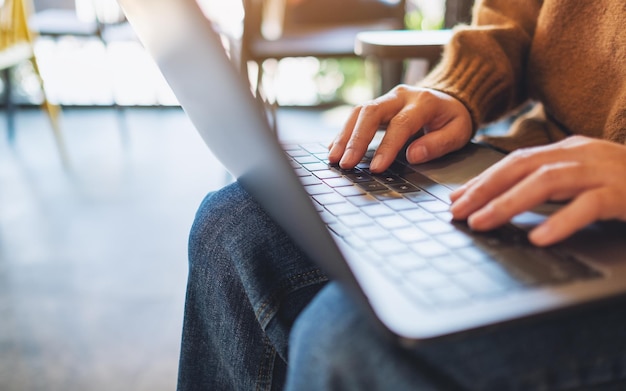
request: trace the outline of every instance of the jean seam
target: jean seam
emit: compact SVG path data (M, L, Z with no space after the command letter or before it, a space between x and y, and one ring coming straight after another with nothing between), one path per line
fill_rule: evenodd
M259 391L266 390L270 390L272 384L271 373L273 369L273 365L271 364L275 361L276 352L270 340L266 336L263 340L264 350L262 361L259 366L259 369L257 375L256 390Z
M318 268L307 272L298 274L290 277L281 283L276 291L261 303L261 304L255 312L255 315L263 328L267 325L268 321L275 313L275 311L265 311L278 297L282 297L297 290L313 284L327 281L327 278ZM292 284L294 281L298 281L297 285Z

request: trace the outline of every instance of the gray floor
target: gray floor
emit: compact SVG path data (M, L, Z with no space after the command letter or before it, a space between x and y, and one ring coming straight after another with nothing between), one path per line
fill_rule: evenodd
M7 141L4 114L0 111L0 390L65 390L173 390L175 386L187 267L186 260L187 235L196 207L207 192L221 187L229 180L227 174L206 148L181 110L171 109L127 109L122 124L111 109L68 109L64 111L63 126L72 165L70 172L62 167L45 117L37 110L24 110L18 115L16 140L10 145ZM323 113L287 110L280 114L281 137L288 139L299 137L330 140L347 112L342 108Z

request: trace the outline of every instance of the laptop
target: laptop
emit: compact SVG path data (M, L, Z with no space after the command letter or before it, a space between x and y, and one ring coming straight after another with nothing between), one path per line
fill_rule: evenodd
M353 170L345 171L328 164L326 145L313 143L281 145L268 123L266 111L251 94L249 85L242 79L225 52L219 36L194 0L120 0L122 7L139 37L158 65L188 116L210 149L223 164L310 257L334 279L340 281L381 327L402 344L408 346L461 333L483 330L492 326L547 315L622 296L626 287L626 261L625 224L612 222L591 225L564 242L546 249L534 247L526 240L526 232L559 205L548 204L517 216L511 224L487 233L472 232L465 223L451 221L448 196L451 191L501 158L501 154L487 147L471 143L461 150L429 163L411 166L399 159L386 173L375 175L368 171L368 156Z

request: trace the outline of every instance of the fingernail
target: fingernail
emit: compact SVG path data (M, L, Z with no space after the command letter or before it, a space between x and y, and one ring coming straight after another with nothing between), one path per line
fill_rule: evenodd
M453 202L450 208L450 214L451 212L455 219L462 219L466 217L463 214L467 201L464 201L466 200L462 198Z
M463 190L462 188L458 188L450 192L449 197L450 201L454 204L455 203L459 200L463 192Z
M340 165L341 167L348 166L352 166L351 160L352 161L355 155L355 152L351 149L349 149L344 152L343 156L340 161Z
M493 208L489 203L488 205L474 213L468 217L468 225L473 229L479 230L487 228L492 217L493 215Z
M552 229L546 224L542 224L532 230L529 234L529 240L534 244L538 246L542 246L546 245L550 243L552 239Z
M383 159L383 156L379 154L376 154L372 160L370 164L370 170L375 172L382 171L381 167Z
M335 163L338 161L339 161L340 156L338 156L338 154L334 148L331 148L329 151L328 158L331 163Z
M427 156L427 151L425 146L420 145L412 147L407 151L410 152L410 156L407 156L407 161L408 159L410 163L415 164L419 163L425 160Z

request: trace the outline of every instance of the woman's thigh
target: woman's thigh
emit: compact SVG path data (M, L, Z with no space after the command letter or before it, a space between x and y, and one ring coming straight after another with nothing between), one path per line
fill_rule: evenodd
M417 390L452 390L456 389L481 390L520 390L625 389L626 367L626 312L620 310L624 303L611 303L549 318L504 325L482 332L475 332L423 344L411 351L402 348L382 333L339 285L332 283L325 287L305 309L297 320L291 334L288 390L322 389L327 390Z

